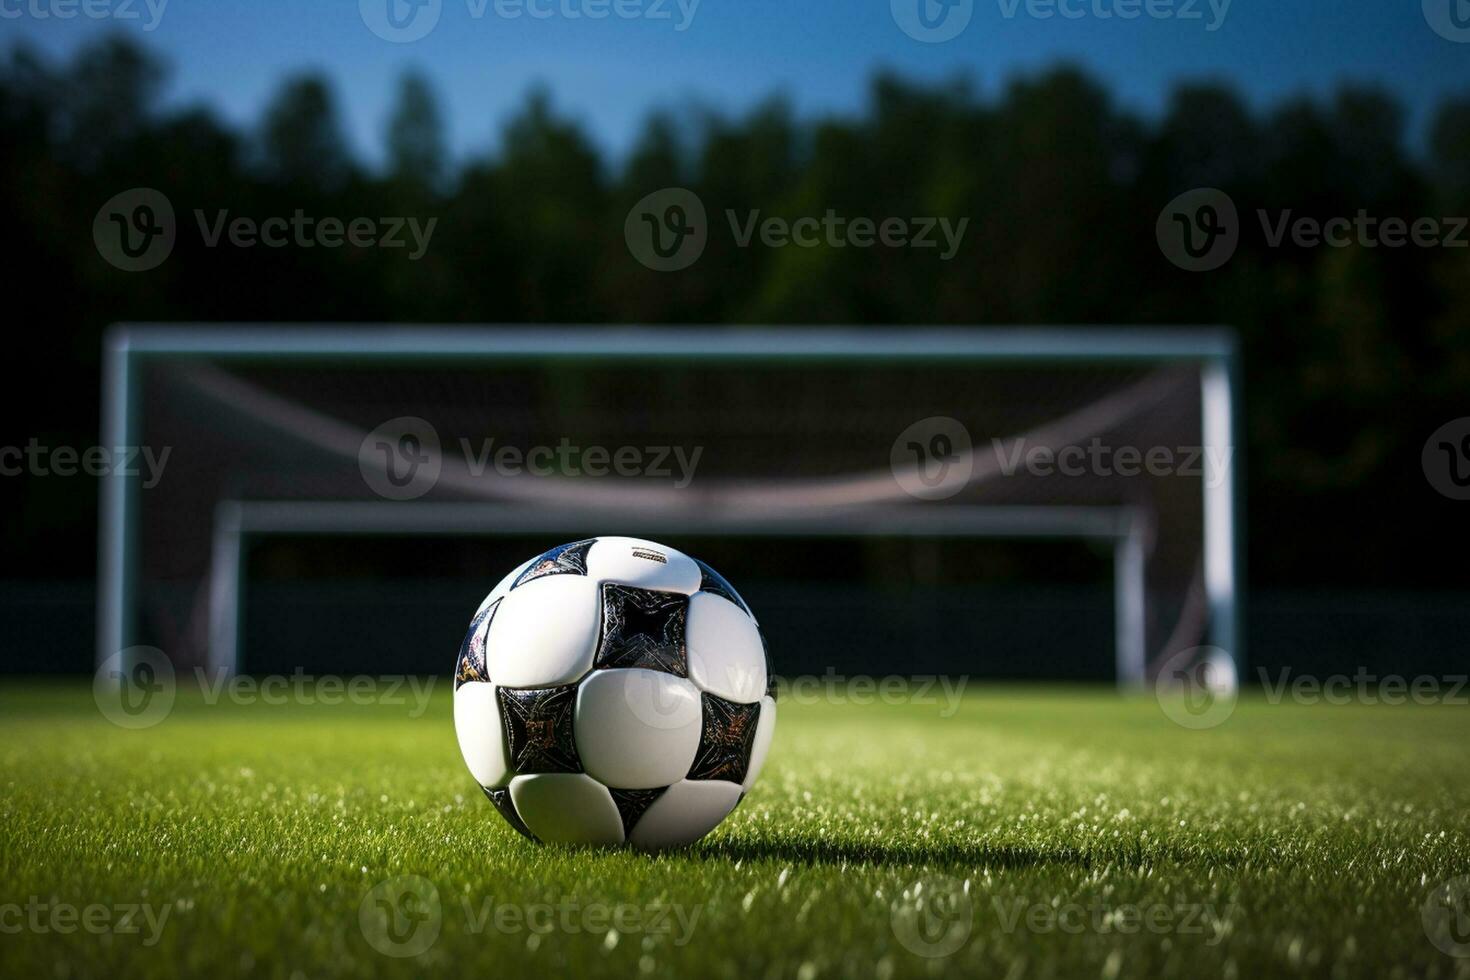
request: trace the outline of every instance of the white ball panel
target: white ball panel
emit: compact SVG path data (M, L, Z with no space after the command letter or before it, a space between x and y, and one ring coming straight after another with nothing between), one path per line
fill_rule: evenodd
M511 798L519 815L530 831L543 841L561 843L616 844L624 842L621 818L614 802L606 787L586 775L561 773L517 776L510 783Z
M655 542L627 537L598 538L589 552L587 559L588 577L598 582L611 582L656 591L667 591L693 594L699 589L703 576L697 564L681 552Z
M698 749L702 726L702 707L698 689L687 680L664 672L639 669L596 670L579 685L574 728L578 752L586 772L607 786L622 789L648 789L667 786L680 780L688 773Z
M673 785L653 803L634 826L628 841L638 846L653 848L681 846L697 841L716 827L733 810L741 795L741 787L733 783L717 780L683 780Z
M741 787L747 793L757 780L764 765L772 742L776 720L776 703L771 697L764 697L761 701L760 713L746 775Z
M516 688L542 688L574 683L592 667L600 620L598 586L582 575L561 574L530 580L511 592L501 603L491 623L486 646L486 661L490 679L499 685Z
M454 693L453 711L455 728L461 752L471 773L481 786L495 788L503 786L510 776L499 709L494 684L474 682L461 685Z
M487 608L496 600L508 594L515 581L536 559L532 558L523 563L498 583L485 598L476 610L476 617Z
M705 591L691 596L687 620L686 640L690 678L702 689L727 700L742 703L754 703L765 694L767 683L765 656L758 628L754 620L735 604L720 596Z

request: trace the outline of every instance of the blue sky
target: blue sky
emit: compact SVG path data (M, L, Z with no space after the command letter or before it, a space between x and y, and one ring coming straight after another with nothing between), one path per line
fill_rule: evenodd
M860 111L874 70L888 67L916 79L941 79L965 72L982 95L994 94L1009 77L1068 61L1081 65L1103 80L1125 105L1146 113L1157 111L1178 79L1226 78L1257 106L1303 91L1323 93L1345 80L1379 82L1398 94L1410 108L1416 138L1432 106L1447 93L1470 93L1470 27L1470 0L294 0L0 0L0 38L25 38L61 56L109 28L138 37L172 64L171 100L206 101L235 124L252 124L284 73L319 67L333 79L354 145L368 160L376 157L396 77L413 66L431 78L445 107L452 147L461 155L492 149L500 126L536 80L549 84L560 110L577 118L603 147L617 154L629 147L650 107L688 105L691 99L734 113L773 93L784 93L803 115ZM408 44L384 40L368 24L393 37L383 12L391 1L408 31L431 30ZM914 39L900 22L920 33L919 3L940 32L962 31L938 44ZM87 4L107 17L59 17L70 5ZM1451 2L1467 17L1448 20Z

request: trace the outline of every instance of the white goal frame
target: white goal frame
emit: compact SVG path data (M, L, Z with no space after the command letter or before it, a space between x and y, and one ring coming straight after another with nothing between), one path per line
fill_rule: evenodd
M784 329L495 326L116 325L104 343L102 436L109 447L139 444L138 369L147 362L203 357L218 361L267 355L284 361L455 361L658 360L676 361L763 360L823 363L961 362L1026 364L1193 363L1201 368L1202 443L1233 452L1226 480L1203 487L1203 587L1209 615L1209 644L1229 652L1239 673L1244 670L1242 619L1240 385L1239 350L1234 333L1226 328L1049 328L841 329L810 327ZM941 511L910 507L868 507L861 512L785 517L726 516L692 522L687 515L619 517L620 529L633 533L697 533L707 535L963 536L1081 538L1112 541L1114 552L1117 680L1126 689L1146 682L1144 554L1141 523L1128 507L946 507ZM599 533L607 529L607 513L564 506L538 509L529 524L526 509L489 503L221 501L216 511L210 583L209 664L227 672L239 669L244 542L252 536L288 533L336 534ZM102 477L99 523L98 664L132 645L136 595L138 478L119 473Z

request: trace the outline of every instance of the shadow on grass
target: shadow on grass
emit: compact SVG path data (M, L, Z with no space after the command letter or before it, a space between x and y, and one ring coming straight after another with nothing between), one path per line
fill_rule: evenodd
M1052 864L1092 865L1095 856L1074 848L1039 849L1015 846L923 843L902 841L866 842L849 842L818 840L794 836L778 836L752 839L740 838L709 842L694 849L689 855L709 860L750 861L774 861L814 865L827 864L922 865L1015 868Z
M848 864L1016 869L1064 865L1089 869L1095 866L1141 867L1160 863L1229 867L1239 864L1244 856L1227 852L1184 849L1165 845L1100 851L1064 846L1042 848L1014 845L954 842L928 843L913 841L850 842L810 839L789 834L765 837L727 839L705 842L688 851L690 857L704 860L765 861L811 865L833 865Z

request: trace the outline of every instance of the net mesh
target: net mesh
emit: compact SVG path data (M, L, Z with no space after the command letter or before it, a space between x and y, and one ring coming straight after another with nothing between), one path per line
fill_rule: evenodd
M377 360L349 363L287 359L219 360L195 357L151 360L138 371L137 416L142 443L170 450L165 478L137 494L134 545L135 640L159 646L184 665L207 661L214 536L222 502L385 504L365 475L365 439L391 418L423 419L439 439L438 479L421 494L382 510L385 535L408 509L447 503L494 508L500 530L515 533L521 512L544 525L562 511L602 513L612 534L636 514L638 527L656 530L662 515L727 524L738 539L740 520L782 518L799 537L808 523L847 513L865 514L870 534L913 513L943 516L985 508L1126 508L1140 524L1146 571L1147 652L1151 660L1201 641L1206 625L1199 594L1205 466L1187 467L1191 449L1202 446L1201 369L1196 364L878 363L819 364L769 360L689 362L518 361L502 364ZM940 416L957 419L970 435L971 477L943 499L919 500L905 491L891 471L895 439L917 421ZM638 449L644 465L661 446L700 452L687 487L662 474L511 474L483 465L498 448L561 447L580 473L588 447ZM1095 462L1099 448L1114 462L1120 450L1170 452L1169 472L1121 473ZM1070 473L1017 465L1027 452L1068 446L1089 451ZM814 583L812 615L838 615L832 596ZM1111 648L1112 634L1097 636L1099 651ZM497 529L466 526L468 536Z

